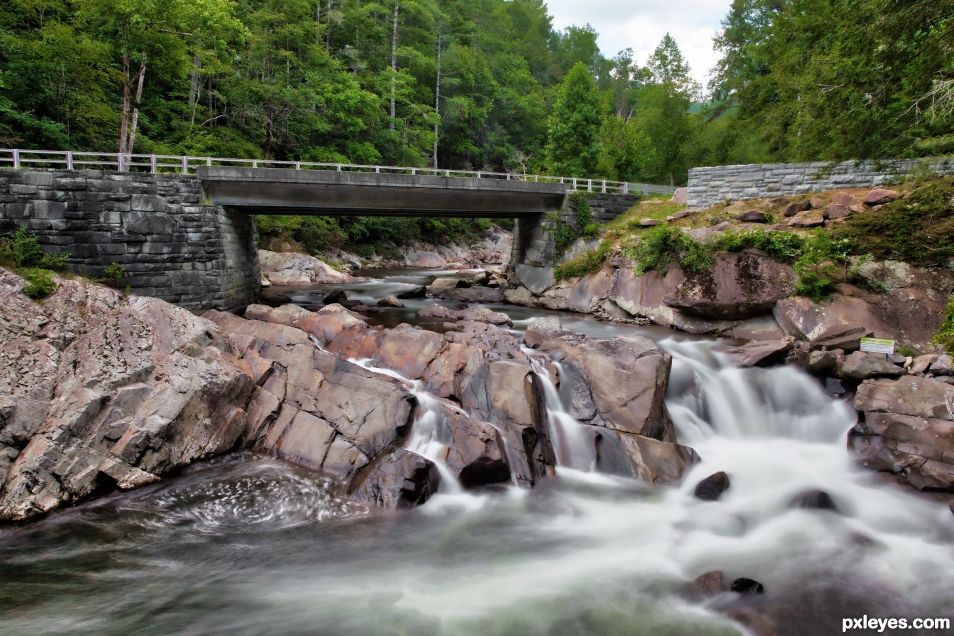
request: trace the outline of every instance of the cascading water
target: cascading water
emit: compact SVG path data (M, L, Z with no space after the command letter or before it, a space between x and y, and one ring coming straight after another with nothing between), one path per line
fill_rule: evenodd
M651 489L635 482L571 470L520 496L490 494L468 499L468 505L441 506L436 496L418 513L370 517L327 494L325 480L273 460L233 461L196 466L179 478L64 511L30 526L0 529L0 634L79 634L176 633L197 635L277 633L487 635L532 634L737 635L742 631L721 613L722 596L703 604L685 598L686 584L707 570L722 569L728 579L745 576L765 584L767 603L789 602L787 613L774 615L779 636L838 633L844 616L948 616L954 577L954 523L946 506L922 499L859 467L845 446L845 435L855 419L851 408L825 394L811 377L791 368L738 370L715 350L715 343L661 341L674 360L667 404L682 443L695 447L701 458L678 486ZM399 379L418 400L416 420L406 447L430 459L442 470L444 488L457 486L442 460L450 435L442 414L453 407L397 373L360 361L367 369ZM546 397L562 467L587 471L591 464L572 435L586 428L573 420L554 380L560 369L537 353L530 355ZM732 484L717 502L694 497L695 484L716 471L727 471ZM825 490L837 511L797 507L792 502L807 490Z
M587 433L584 425L579 422L568 412L548 366L552 365L558 376L563 372L561 364L545 358L528 347L521 348L529 359L532 369L541 383L544 391L545 404L558 467L587 472L595 471L596 457L595 446L592 439Z
M411 433L405 445L405 449L424 457L434 464L441 476L439 491L444 494L458 494L462 492L460 482L447 465L445 460L448 444L452 438L437 398L425 390L421 381L413 381L390 369L374 366L371 359L353 359L349 361L372 372L389 376L401 382L414 397L417 403L414 422L412 424ZM459 408L449 404L445 407L455 409L463 413Z

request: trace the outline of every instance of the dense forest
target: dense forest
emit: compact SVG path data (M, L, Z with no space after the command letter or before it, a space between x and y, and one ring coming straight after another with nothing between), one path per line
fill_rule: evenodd
M696 84L676 41L666 34L648 60L636 60L629 48L606 57L597 47L597 34L588 24L555 31L544 0L7 0L0 16L0 146L350 162L536 172L677 184L684 183L690 166L768 161L914 156L954 152L954 0L735 0L715 44L723 56L708 87Z

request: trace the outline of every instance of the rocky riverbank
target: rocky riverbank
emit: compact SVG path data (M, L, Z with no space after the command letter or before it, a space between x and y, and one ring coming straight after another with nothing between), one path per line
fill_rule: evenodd
M295 251L301 246L274 244L280 251L259 249L259 258L264 284L282 287L299 288L325 284L347 283L354 279L349 275L357 270L399 268L449 269L453 270L499 268L509 261L512 248L512 233L497 226L493 226L473 244L453 243L445 245L435 245L424 243L415 243L402 250L398 257L388 257L377 255L364 257L345 249L331 249L319 258Z
M586 425L586 440L598 469L663 484L677 480L694 459L694 452L678 444L664 402L671 359L647 338L596 340L562 331L548 323L529 330L523 340L513 335L492 312L475 310L449 316L446 334L405 326L394 329L372 328L358 315L336 304L313 313L295 306L249 308L245 318L217 311L200 318L161 301L131 296L82 280L59 279L56 293L39 303L22 295L23 279L4 270L0 321L4 334L0 436L4 460L0 482L0 519L24 519L91 496L150 483L193 461L241 448L271 453L333 477L351 497L392 508L421 504L447 480L452 487L474 488L511 482L531 486L553 473L560 449L551 435L544 384L567 385L576 397L573 416ZM421 422L433 416L445 421L452 438L432 457L407 449Z

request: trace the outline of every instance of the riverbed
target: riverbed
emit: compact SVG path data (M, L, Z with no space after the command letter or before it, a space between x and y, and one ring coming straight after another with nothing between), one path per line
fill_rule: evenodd
M710 343L653 327L602 323L589 317L500 305L520 330L536 315L558 315L564 328L600 338L631 335L650 337L674 357L667 403L681 441L702 457L678 487L657 487L590 471L584 458L563 457L557 478L531 491L510 485L480 492L441 492L414 512L380 513L347 501L322 477L273 459L240 454L193 466L175 479L59 512L30 525L0 529L0 634L540 634L736 634L767 619L776 634L840 634L841 618L868 616L950 616L954 576L954 521L947 507L919 497L858 466L844 444L856 415L847 404L825 393L815 379L793 368L735 369ZM368 303L453 272L397 270L346 286L350 298ZM704 599L690 584L698 575L714 570L759 581L767 593L745 598L729 592ZM697 482L718 470L729 473L732 485L718 501L703 501L692 495ZM408 300L405 308L375 310L368 317L385 326L415 321L414 314L431 300ZM824 489L835 509L800 506L804 493ZM328 289L293 293L291 301L317 307ZM549 413L554 421L568 396L556 394Z

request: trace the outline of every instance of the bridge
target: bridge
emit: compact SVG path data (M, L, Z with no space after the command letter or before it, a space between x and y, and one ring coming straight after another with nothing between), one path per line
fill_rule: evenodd
M106 266L118 262L128 273L124 281L136 293L160 297L193 309L238 307L254 299L259 276L253 214L272 214L516 217L515 248L510 266L535 278L554 259L551 211L574 223L567 195L578 192L589 198L596 220L607 220L631 206L640 194L671 193L673 188L597 179L411 167L179 156L0 149L0 167L14 170L0 170L0 234L20 224L28 227L48 249L70 253L72 266L80 273L101 277Z

